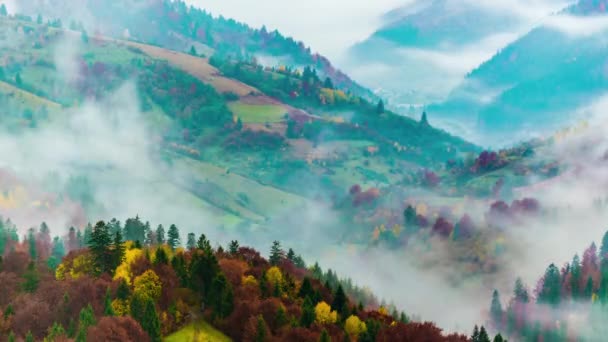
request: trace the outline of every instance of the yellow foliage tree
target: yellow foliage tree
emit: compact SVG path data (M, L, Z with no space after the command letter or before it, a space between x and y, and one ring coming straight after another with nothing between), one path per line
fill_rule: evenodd
M388 316L388 310L383 306L379 306L381 307L377 310L381 315Z
M337 311L331 311L331 307L326 302L322 301L317 304L315 308L315 312L316 322L322 325L325 324L334 324L337 320Z
M278 267L274 266L267 270L266 276L268 281L273 287L277 285L281 286L283 282L283 277L282 273Z
M247 275L249 276L243 276L242 279L242 284L246 286L258 287L258 283L255 277L251 275Z
M73 260L69 272L70 277L73 279L77 279L85 275L90 275L94 273L95 268L92 257L88 254L84 254L77 257Z
M141 249L134 248L132 249L126 249L125 256L123 262L118 266L115 272L113 279L114 280L124 279L127 284L131 285L132 277L132 273L131 266L139 257L143 257L145 255Z
M65 280L66 272L67 270L64 264L62 263L60 264L59 264L55 272L55 276L57 280Z
M124 316L130 313L130 311L129 302L126 300L116 299L112 301L111 305L114 312L117 316Z
M151 299L155 302L160 296L162 288L162 284L157 274L152 270L148 270L141 275L135 278L134 283L134 294L145 301L147 299Z
M366 324L359 319L358 316L352 315L346 320L344 328L348 335L356 339L359 335L367 330L366 325Z

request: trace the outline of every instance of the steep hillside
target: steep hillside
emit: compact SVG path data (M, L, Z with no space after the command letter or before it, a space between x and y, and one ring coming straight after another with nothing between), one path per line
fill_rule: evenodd
M523 136L513 133L524 131L539 134L547 133L581 118L576 115L577 110L590 104L607 90L608 84L604 71L606 31L601 29L582 34L573 32L574 28L559 23L571 21L576 25L584 25L594 20L598 23L607 20L604 1L582 1L551 18L543 25L533 30L507 47L469 74L463 84L453 91L448 100L429 109L433 116L460 121L471 127L476 127L482 134L481 141L497 144L509 143Z
M307 216L302 209L316 204L328 209L343 199L354 184L373 189L387 187L424 168L442 166L449 158L458 158L468 152L478 152L477 147L432 127L424 120L420 122L401 117L383 108L382 103L369 103L364 99L336 88L329 77L322 79L314 68L306 67L303 73L291 68L269 68L250 62L188 54L138 42L64 29L56 22L41 24L26 17L0 18L6 43L0 47L4 57L0 91L6 102L3 127L15 129L10 137L19 141L21 134L54 134L64 123L70 123L93 102L114 111L112 94L120 91L125 83L137 86L135 103L143 119L135 126L145 128L143 140L153 152L151 158L155 169L142 178L124 176L124 171L107 167L101 159L98 165L79 165L69 173L114 186L128 180L140 191L154 184L172 197L176 203L190 203L231 234L248 234L259 229L276 232L276 225L287 217ZM92 203L84 204L88 214L112 215L111 210L92 196ZM343 232L336 228L333 233L337 240ZM365 201L372 201L380 195L375 195ZM66 193L65 187L56 192ZM9 168L21 165L3 165Z

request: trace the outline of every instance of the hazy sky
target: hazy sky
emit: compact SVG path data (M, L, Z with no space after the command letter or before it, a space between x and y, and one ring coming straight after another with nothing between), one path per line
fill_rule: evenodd
M413 2L413 0L290 0L261 0L253 2L249 0L185 0L189 3L206 9L215 15L223 15L246 23L254 27L260 27L265 24L268 29L277 29L284 34L293 37L299 41L303 41L314 50L332 59L339 59L342 52L356 42L367 38L380 24L379 20L381 15L399 6Z

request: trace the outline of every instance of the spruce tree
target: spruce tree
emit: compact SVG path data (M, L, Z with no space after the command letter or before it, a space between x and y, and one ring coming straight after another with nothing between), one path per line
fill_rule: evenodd
M319 341L320 342L331 342L331 339L327 331L328 330L323 329L320 336Z
M229 252L231 255L235 255L238 253L239 245L238 241L236 240L232 240L229 245Z
M25 342L35 342L34 338L31 332L32 331L28 331L25 337Z
M161 342L161 330L159 317L153 299L147 299L145 305L143 320L140 323L143 329L143 330L147 332L152 342Z
M286 256L288 260L292 261L293 263L296 257L294 250L291 248L289 248Z
M13 331L11 331L8 337L8 342L15 342L15 335Z
M112 306L112 301L110 288L107 288L106 294L104 298L104 316L115 316L115 313Z
M190 250L192 250L196 248L196 238L194 233L188 233L187 238L187 248Z
M493 342L507 342L502 336L501 334L497 334L494 339Z
M538 302L555 306L559 305L561 294L560 296L561 286L561 279L559 269L552 263L547 269L545 273L544 278L543 285L538 297Z
M278 264L284 257L284 252L281 248L281 246L280 242L275 240L272 245L269 260L270 264L274 266L278 265Z
M181 245L179 244L181 244L179 231L175 224L172 224L169 229L168 233L167 244L172 248L170 249L174 250Z
M484 326L481 326L479 333L479 336L477 342L491 342L491 341L487 332Z
M428 126L429 124L427 116L427 113L425 112L423 112L421 117L420 124L424 126Z
M266 324L262 315L258 315L257 319L256 334L254 340L256 342L266 342L268 333L266 328Z
M122 235L120 231L121 230L117 230L114 236L114 240L112 246L112 270L114 270L122 263L125 256L125 248L123 244Z
M165 242L165 232L164 228L162 224L159 224L156 230L156 243L159 244L164 244Z
M608 231L606 231L602 239L602 243L600 247L600 255L599 253L600 260L607 259L608 257Z
M89 305L81 310L79 315L79 319L78 332L76 338L76 342L86 342L86 334L88 327L95 325L96 323L95 317L93 311L92 307L89 303Z
M35 292L38 288L40 280L38 272L35 266L34 262L30 262L26 271L23 276L24 280L21 285L23 291L31 293Z
M498 330L502 329L503 310L502 305L500 301L500 297L498 291L495 289L492 296L491 306L490 310L490 314L492 322L494 325Z
M114 257L110 248L112 241L107 227L103 221L99 221L95 226L92 232L88 245L93 257L93 262L96 268L96 272L99 274L111 271L114 264Z
M212 254L212 250L210 242L206 237L205 234L201 234L197 242L197 248L203 251L208 254Z
M587 280L586 285L584 291L584 299L587 300L591 300L593 293L593 289L594 285L593 283L593 279L590 275Z
M575 255L572 262L570 269L571 269L571 276L570 280L571 294L572 298L576 300L576 299L580 298L581 290L580 285L582 281L582 268L580 262L579 256Z
M307 297L304 301L302 308L302 315L300 319L300 325L303 327L309 328L312 324L314 321L316 317L314 305L309 297Z
M163 264L168 265L169 263L168 257L167 254L162 246L160 246L156 249L155 253L155 257L154 264L156 265Z
M3 2L0 6L0 16L6 17L7 15L8 17L8 13L6 5Z
M122 300L127 300L130 294L130 290L128 285L125 280L121 278L121 279L118 286L116 294L117 299Z
M479 331L479 327L476 325L475 324L473 332L471 336L471 341L474 342L479 342L479 336L480 332Z
M30 257L33 261L37 259L37 251L35 233L35 229L31 227L28 231L28 239L27 237L28 243L28 248Z
M384 103L382 100L379 100L376 107L376 113L379 114L383 114L385 112L385 108Z
M333 310L335 310L341 313L342 315L344 309L347 304L347 299L343 289L341 285L339 285L334 295L334 299L331 306Z

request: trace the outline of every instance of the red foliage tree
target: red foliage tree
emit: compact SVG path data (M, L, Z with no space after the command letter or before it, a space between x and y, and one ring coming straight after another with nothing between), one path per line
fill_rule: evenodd
M148 336L134 319L130 317L102 317L97 324L97 325L89 327L87 331L87 341L109 341L142 342L146 342L150 340Z
M432 232L433 234L437 234L443 237L448 237L451 233L454 227L451 223L442 217L439 217L436 221L432 228Z

